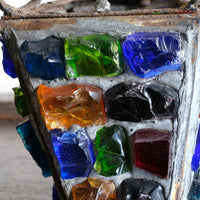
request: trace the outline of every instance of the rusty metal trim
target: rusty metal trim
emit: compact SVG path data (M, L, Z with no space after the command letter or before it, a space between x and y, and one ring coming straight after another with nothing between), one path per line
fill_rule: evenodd
M124 11L112 11L105 13L92 12L90 13L67 13L63 14L59 13L25 13L27 14L21 13L16 13L15 15L11 16L6 16L2 17L2 20L19 19L31 19L50 18L65 18L84 17L97 17L116 16L121 16L140 15L151 15L170 14L189 14L196 13L196 11L193 11L187 10L184 8L175 8L169 9L157 9L147 10L143 9Z

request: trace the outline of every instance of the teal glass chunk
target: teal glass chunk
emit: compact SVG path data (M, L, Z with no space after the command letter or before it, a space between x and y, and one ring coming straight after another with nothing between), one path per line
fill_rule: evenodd
M23 117L24 117L30 114L28 107L26 103L26 101L23 93L20 87L15 87L17 88L13 88L14 93L15 95L14 99L15 103L15 105L17 109L18 114L19 114Z
M200 198L200 170L199 170L195 172L194 175L192 183L190 189L188 196L188 200L199 200Z
M46 177L51 176L51 171L45 154L37 137L31 124L29 120L23 123L18 125L16 129L26 148L32 156L32 157L41 169L42 171L43 176Z
M94 167L94 168L97 172L98 173L105 176L110 176L122 174L126 172L128 172L132 170L130 159L130 152L127 134L125 129L121 126L117 125L115 125L108 127L104 127L97 131L96 137L94 141L95 146L97 151L96 161Z
M66 73L68 77L92 76L103 77L115 76L119 74L123 71L123 65L122 60L121 47L119 39L113 36L106 34L102 35L93 35L74 37L69 37L65 39L65 49L66 69Z

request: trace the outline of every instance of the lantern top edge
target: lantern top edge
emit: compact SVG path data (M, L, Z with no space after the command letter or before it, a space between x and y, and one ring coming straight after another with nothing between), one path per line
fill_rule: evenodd
M68 0L59 0L55 1L50 4L46 3L41 5L41 0L32 0L28 3L20 8L16 8L7 4L4 0L0 0L0 9L4 12L4 16L0 20L23 19L29 19L52 18L62 18L85 17L98 17L117 16L146 15L179 14L190 14L199 12L200 4L199 0L175 0L177 7L166 7L160 8L155 6L147 7L140 7L132 9L131 7L127 10L109 10L105 8L100 11L96 9L97 5L105 1L111 4L106 0L97 0L94 6L95 10L89 10L89 12L84 10L80 12L64 12L70 1ZM171 1L173 0L169 0L169 2ZM78 0L74 1L77 2Z

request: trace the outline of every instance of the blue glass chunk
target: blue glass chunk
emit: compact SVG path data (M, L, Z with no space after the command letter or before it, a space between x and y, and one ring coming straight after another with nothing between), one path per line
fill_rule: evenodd
M51 80L60 77L65 77L64 60L64 44L63 40L55 37L46 37L48 38L38 41L24 41L20 49L20 54L25 66L27 70L30 74L31 76L40 78L46 80Z
M180 34L173 32L142 32L140 33L134 33L127 36L123 44L123 52L125 57L125 61L129 68L134 72L136 76L143 78L150 78L156 76L165 72L174 70L181 71L180 56Z
M45 154L37 137L31 124L29 120L17 126L17 131L24 144L26 148L32 156L33 158L41 169L42 171L43 176L46 177L51 176L51 171Z
M11 77L14 78L18 77L17 76L14 65L11 58L9 53L3 40L0 40L1 41L3 45L2 48L3 54L3 58L2 65L3 63L3 68L6 74L7 74Z
M200 172L198 169L198 171L194 173L194 175L192 183L188 196L188 200L199 200L200 198Z
M55 153L60 164L61 176L64 179L70 179L76 177L87 177L95 162L95 156L94 156L92 144L86 133L85 129L81 129L76 131L66 131L56 130L56 129L49 132L51 133L52 141Z
M199 167L200 157L200 125L199 127L196 141L195 151L193 156L191 165L192 169L192 171L197 171Z

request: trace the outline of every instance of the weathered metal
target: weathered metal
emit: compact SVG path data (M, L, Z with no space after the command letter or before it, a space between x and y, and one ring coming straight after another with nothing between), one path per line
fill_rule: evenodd
M183 13L187 11L190 12L197 11L199 8L199 1L197 0L187 1L177 0L179 7L177 4L177 9L170 9L170 0L167 1L166 0L163 7L163 3L155 2L155 5L153 6L146 7L146 9L136 6L135 5L134 10L129 10L133 7L128 7L125 9L130 11L117 12L111 11L109 12L102 12L105 11L109 11L108 6L108 2L104 0L97 0L94 8L100 7L103 9L99 12L104 14L98 14L97 12L75 13L67 13L67 5L73 2L79 2L79 0L57 0L57 1L45 4L40 4L42 0L32 0L27 4L19 8L16 8L7 4L4 0L0 0L0 8L4 13L3 19L10 19L14 18L18 19L33 18L37 18L60 17L69 17L92 16L90 17L99 16L125 15L146 14L152 14L156 12L166 13L170 14L178 12L182 12ZM89 6L94 5L90 3ZM93 9L92 11L98 11ZM107 8L102 8L105 6ZM158 8L158 10L155 9Z

